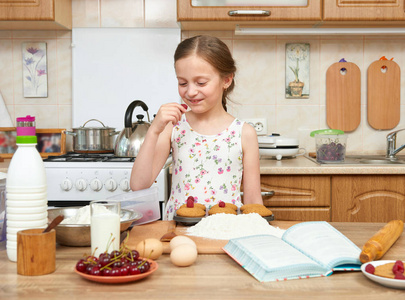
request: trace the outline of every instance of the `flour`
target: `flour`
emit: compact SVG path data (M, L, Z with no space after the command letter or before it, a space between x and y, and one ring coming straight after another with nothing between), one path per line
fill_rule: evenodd
M77 224L90 225L91 221L90 206L88 205L77 210L76 215L66 218L60 223L62 224ZM95 208L97 213L105 213L107 214L112 212L103 206L96 206Z
M285 231L276 227L271 226L266 220L256 213L234 215L221 213L209 216L203 219L195 225L188 228L186 234L188 235L208 238L213 239L226 240L246 236L263 234L268 235L273 235L280 238Z

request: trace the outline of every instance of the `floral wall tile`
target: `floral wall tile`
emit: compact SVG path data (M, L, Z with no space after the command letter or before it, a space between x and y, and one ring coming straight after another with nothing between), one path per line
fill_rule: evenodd
M22 46L23 81L23 85L24 97L48 97L47 66L47 50L46 43L42 42L31 42L29 43L23 43Z

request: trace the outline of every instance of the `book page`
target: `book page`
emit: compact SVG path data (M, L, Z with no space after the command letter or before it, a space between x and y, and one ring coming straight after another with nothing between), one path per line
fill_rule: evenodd
M282 239L301 251L325 267L331 269L335 266L342 264L356 264L360 265L359 257L361 250L351 241L327 222L303 222L295 225L289 228L284 234Z
M237 258L246 253L249 258L255 261L268 271L272 269L282 268L290 266L306 264L319 265L308 257L293 247L292 247L283 241L281 239L271 235L258 235L256 236L252 236L236 239L232 239L224 248Z

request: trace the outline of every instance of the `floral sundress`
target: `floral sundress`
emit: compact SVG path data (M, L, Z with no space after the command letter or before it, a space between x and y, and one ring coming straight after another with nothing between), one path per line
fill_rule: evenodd
M240 187L242 179L243 166L242 161L242 144L241 140L243 121L235 119L227 129L220 133L215 135L203 135L198 133L191 128L186 118L184 113L182 118L173 128L171 140L173 162L172 165L172 183L170 197L167 202L165 220L172 220L175 212L186 200L189 196L193 196L196 202L204 204L208 209L220 201L228 202L240 206L241 204Z

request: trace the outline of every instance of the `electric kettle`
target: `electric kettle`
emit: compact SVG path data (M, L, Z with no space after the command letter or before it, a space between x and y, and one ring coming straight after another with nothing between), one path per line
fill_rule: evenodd
M114 154L119 157L136 157L145 138L147 131L150 126L150 120L148 111L148 107L145 103L140 100L134 100L128 107L125 114L124 121L125 128L121 131L117 138L115 142L114 149ZM143 109L147 113L148 122L143 121L144 115L140 114L136 115L137 119L137 122L132 123L132 117L134 109L139 106Z

